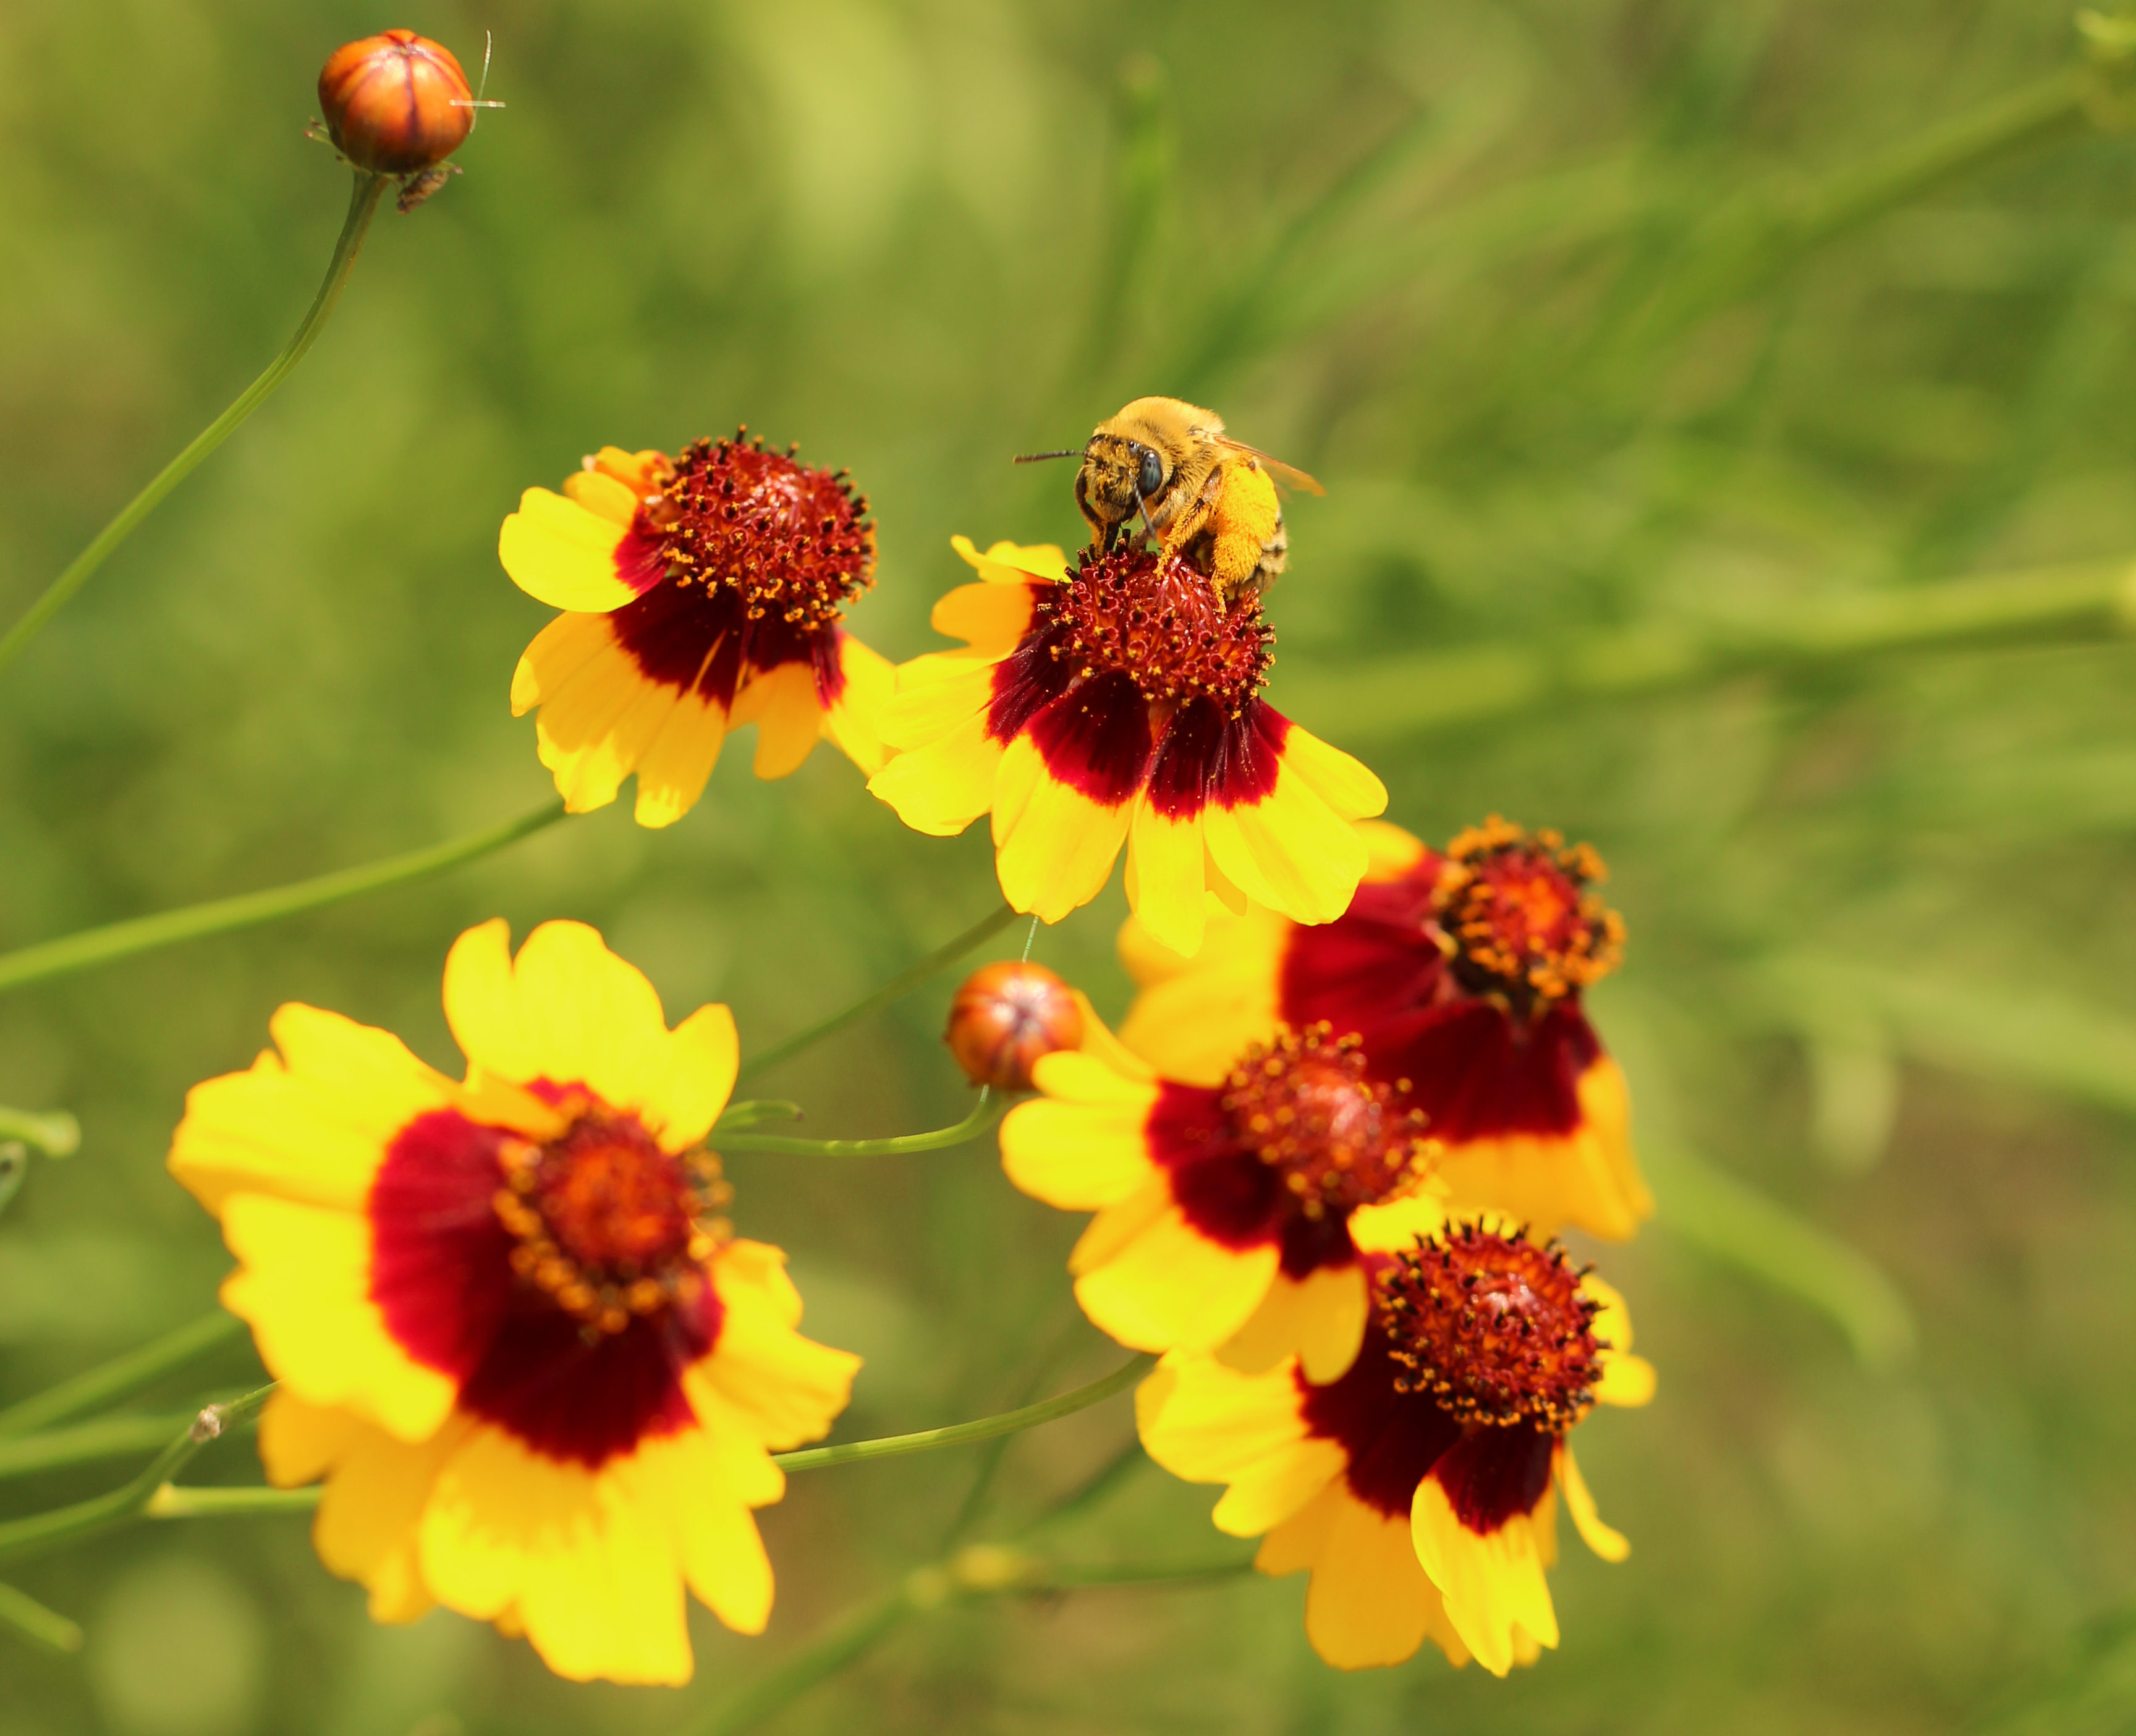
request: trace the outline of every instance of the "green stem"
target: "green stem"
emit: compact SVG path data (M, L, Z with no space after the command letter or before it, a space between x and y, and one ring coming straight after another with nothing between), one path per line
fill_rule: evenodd
M983 1440L1031 1428L1088 1408L1124 1389L1153 1366L1155 1357L1143 1354L1104 1378L1052 1399L991 1417L930 1430L771 1455L773 1462L789 1472L910 1454ZM143 1505L148 1516L163 1519L252 1515L306 1510L316 1505L321 1493L318 1485L286 1490L254 1486L228 1488L158 1487Z
M1282 690L1284 707L1335 739L1405 736L1465 726L1578 701L1634 698L1756 671L1813 671L1881 655L2037 638L2100 638L2127 633L2136 604L2136 571L2127 560L2076 564L1914 586L1793 606L1784 613L1757 619L1658 621L1549 644L1483 643L1460 651L1388 658L1293 678Z
M230 932L323 907L371 892L427 878L493 852L564 818L565 807L560 799L498 827L371 863L282 886L129 919L0 954L0 992L207 935Z
M79 1625L46 1607L12 1585L0 1583L0 1620L29 1639L53 1651L69 1654L80 1650L86 1637Z
M10 662L161 501L259 407L296 366L316 339L342 293L389 177L357 171L348 209L325 275L311 306L291 341L250 386L138 494L46 589L0 640L0 668Z
M181 1487L167 1482L156 1490L142 1511L145 1517L156 1520L255 1515L312 1511L318 1506L323 1487L316 1484L287 1489L261 1486Z
M149 1344L27 1398L0 1412L0 1440L17 1438L85 1411L119 1400L234 1337L243 1331L243 1321L219 1309Z
M0 1524L0 1561L45 1549L107 1530L140 1515L163 1486L203 1445L256 1410L274 1389L269 1384L225 1404L208 1407L134 1478L106 1494L66 1507Z
M739 1068L738 1082L764 1072L905 995L1014 922L1020 914L1006 904L851 1006L778 1045L745 1060Z
M1155 1357L1141 1354L1105 1377L1052 1399L988 1418L926 1431L774 1454L773 1461L789 1472L904 1455L983 1440L1038 1426L1098 1404L1134 1383L1153 1365Z
M80 1463L149 1451L162 1446L192 1420L191 1417L154 1414L105 1418L71 1428L0 1440L0 1478L22 1476Z
M721 1153L759 1152L829 1156L875 1156L920 1152L956 1146L976 1137L998 1120L1006 1108L1006 1102L995 1100L991 1088L983 1088L973 1111L959 1123L947 1127L920 1133L871 1139L810 1140L787 1136L740 1132L713 1136Z
M0 1107L0 1140L19 1140L36 1148L46 1157L61 1158L72 1155L79 1147L80 1137L80 1124L73 1114L62 1111L39 1113Z

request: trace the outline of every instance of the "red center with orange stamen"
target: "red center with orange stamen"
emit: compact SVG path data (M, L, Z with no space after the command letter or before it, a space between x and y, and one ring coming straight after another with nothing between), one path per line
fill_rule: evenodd
M1206 695L1235 719L1264 684L1272 660L1273 632L1262 620L1257 599L1223 610L1208 579L1177 557L1163 557L1144 547L1122 547L1100 557L1085 553L1066 584L1036 588L1032 628L1047 635L1051 657L1071 663L1078 677L1116 672L1129 676L1146 701L1177 706Z
M587 1107L561 1136L542 1145L523 1140L507 1142L498 1153L507 1182L493 1200L497 1216L514 1239L509 1258L512 1271L596 1334L621 1332L633 1317L655 1315L673 1304L690 1305L703 1293L703 1265L732 1233L727 1220L710 1215L733 1197L715 1155L703 1150L679 1157L663 1151L637 1118Z
M658 493L642 506L639 530L673 583L715 592L726 586L741 594L745 619L773 618L803 629L826 624L873 584L875 538L865 497L854 495L847 474L802 464L794 457L744 440L745 428L733 439L695 441L672 464Z
M1323 1022L1250 1048L1226 1081L1218 1104L1239 1144L1281 1175L1283 1185L1304 1216L1313 1220L1381 1200L1412 1181L1431 1159L1424 1113L1396 1100L1406 1098L1406 1081L1392 1084L1364 1078L1365 1059L1356 1035L1336 1039Z
M1483 827L1466 830L1453 841L1432 896L1437 925L1451 949L1454 975L1473 993L1502 995L1514 1010L1527 1016L1606 976L1620 960L1624 930L1621 919L1590 887L1607 877L1599 855L1585 844L1567 846L1556 831L1527 832L1493 815Z
M1428 1396L1458 1421L1499 1426L1527 1423L1556 1435L1573 1425L1590 1407L1600 1367L1592 1323L1598 1306L1581 1291L1579 1273L1561 1247L1488 1232L1472 1224L1423 1240L1384 1274L1379 1292L1381 1316L1394 1359L1410 1372L1396 1380L1397 1390Z

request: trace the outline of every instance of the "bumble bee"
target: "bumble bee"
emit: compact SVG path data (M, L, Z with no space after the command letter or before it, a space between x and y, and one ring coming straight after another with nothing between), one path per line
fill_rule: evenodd
M1325 492L1312 477L1226 436L1220 416L1176 399L1153 395L1134 400L1098 426L1083 449L1028 455L1017 461L1080 455L1075 497L1099 552L1108 552L1138 516L1166 554L1177 554L1208 577L1221 605L1265 588L1284 569L1288 543L1274 479L1318 496Z

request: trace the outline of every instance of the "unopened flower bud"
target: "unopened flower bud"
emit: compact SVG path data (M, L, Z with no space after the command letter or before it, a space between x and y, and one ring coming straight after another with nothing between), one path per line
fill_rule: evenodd
M973 1083L1011 1091L1032 1089L1032 1068L1046 1055L1080 1045L1083 1035L1083 1018L1078 1002L1060 977L1041 965L1004 961L984 966L967 979L954 998L944 1039L954 1059Z
M396 29L346 44L331 55L319 76L318 94L331 141L355 167L378 174L410 175L430 168L451 154L467 138L474 120L473 95L459 62L449 50L406 29Z

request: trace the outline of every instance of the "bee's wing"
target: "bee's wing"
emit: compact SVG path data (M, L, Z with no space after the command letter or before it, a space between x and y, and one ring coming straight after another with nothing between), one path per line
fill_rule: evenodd
M1267 469L1277 482L1313 496L1324 496L1326 490L1313 477L1245 444L1224 436L1216 436L1213 440L1216 444L1252 458Z

